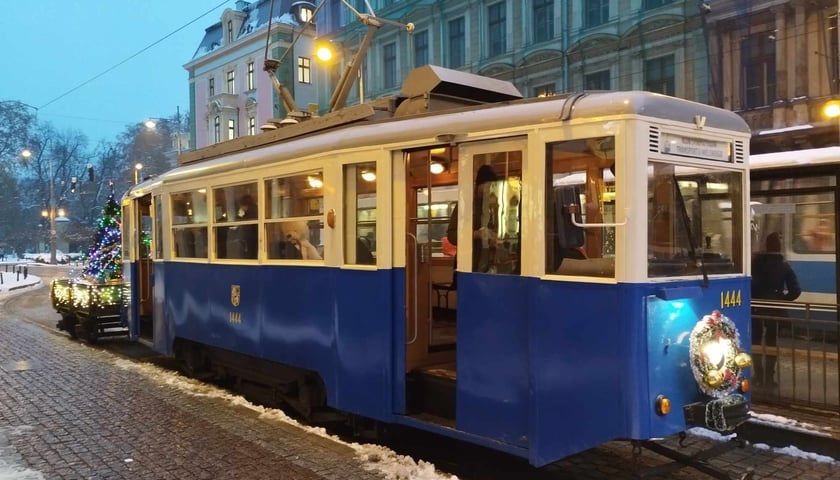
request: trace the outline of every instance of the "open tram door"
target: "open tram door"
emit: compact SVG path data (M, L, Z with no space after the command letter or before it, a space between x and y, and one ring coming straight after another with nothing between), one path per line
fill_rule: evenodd
M491 275L519 276L520 210L522 161L525 148L524 138L471 144L434 146L408 152L405 156L406 196L406 405L408 414L423 420L455 427L460 425L458 399L462 393L459 374L465 368L491 375L486 366L475 363L468 352L486 347L492 349L493 345L479 345L486 336L471 337L483 322L472 313L475 302L473 283ZM477 172L490 173L477 188L475 181ZM474 226L480 223L486 236L478 238ZM496 288L494 280L485 285Z
M128 267L124 273L128 278L132 287L131 301L130 332L132 338L143 338L151 341L153 334L153 250L155 243L154 238L152 196L149 194L131 199L131 208L124 211L129 214L124 216L124 231L127 236L128 262L124 262L124 266Z

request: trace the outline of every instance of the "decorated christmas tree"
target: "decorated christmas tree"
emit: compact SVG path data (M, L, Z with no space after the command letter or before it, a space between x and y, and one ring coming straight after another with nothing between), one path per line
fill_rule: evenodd
M86 276L100 283L110 280L122 279L120 216L120 208L115 199L112 191L103 210L102 215L98 221L98 226L94 244L88 252L87 259L84 270Z

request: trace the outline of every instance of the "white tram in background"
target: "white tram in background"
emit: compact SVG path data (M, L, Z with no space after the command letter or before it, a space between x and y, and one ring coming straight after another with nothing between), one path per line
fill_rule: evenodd
M410 73L401 94L182 155L177 169L133 187L123 198L124 272L131 284L128 320L134 338L145 338L160 352L176 356L195 375L234 378L281 400L298 414L315 418L324 408L384 423L408 425L511 453L539 466L613 439L649 439L671 435L697 425L728 432L747 418L749 365L749 285L748 127L736 113L647 92L600 92L524 100L510 83L427 65ZM453 242L444 242L456 204L458 212ZM481 169L493 172L475 184Z

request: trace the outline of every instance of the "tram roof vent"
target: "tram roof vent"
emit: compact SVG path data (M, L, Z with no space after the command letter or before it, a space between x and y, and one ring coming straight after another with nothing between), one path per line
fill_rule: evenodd
M522 95L512 83L487 77L431 65L426 65L412 70L407 76L400 93L404 99L395 112L394 117L486 103L500 102L521 99Z

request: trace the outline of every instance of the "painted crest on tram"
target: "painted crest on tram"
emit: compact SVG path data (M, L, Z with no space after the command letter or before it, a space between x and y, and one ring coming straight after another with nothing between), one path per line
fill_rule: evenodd
M240 285L231 285L231 303L234 307L239 306L240 302L240 292L241 288Z

